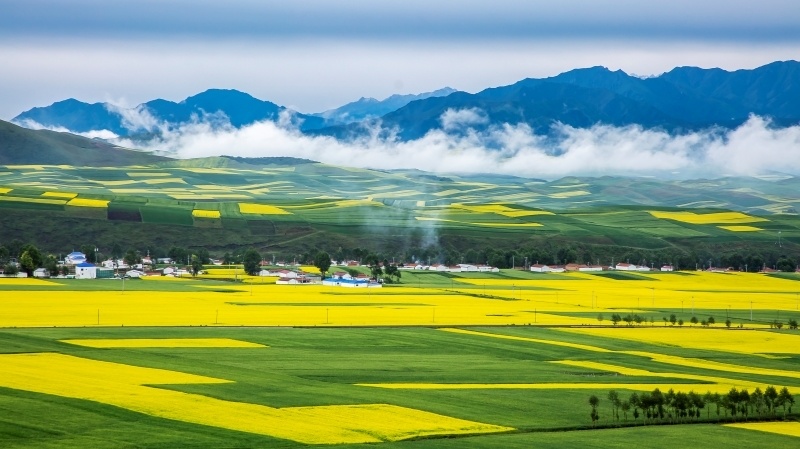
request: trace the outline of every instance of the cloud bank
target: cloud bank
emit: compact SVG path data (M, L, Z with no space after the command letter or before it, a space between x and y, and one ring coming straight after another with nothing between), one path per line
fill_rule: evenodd
M144 145L127 140L118 140L122 146L136 147L179 158L192 158L225 155L247 157L289 156L309 159L329 164L379 169L417 169L439 173L493 173L535 178L555 179L565 176L592 176L615 175L691 178L731 175L755 175L777 172L800 175L800 126L775 129L767 119L755 116L734 130L713 129L678 135L636 126L617 127L599 124L585 130L556 123L550 136L537 135L526 124L505 124L476 130L469 125L484 122L481 110L470 109L445 112L440 119L444 129L433 130L417 140L401 141L393 132L377 125L362 137L347 141L325 136L308 136L292 127L288 116L276 123L265 121L238 129L220 123L219 117L212 121L200 119L173 130L163 125L152 126L162 132L161 137ZM129 117L129 123L143 124L148 118Z

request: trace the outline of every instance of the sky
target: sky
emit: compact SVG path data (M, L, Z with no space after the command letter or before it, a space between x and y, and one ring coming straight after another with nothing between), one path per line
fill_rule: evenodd
M156 98L178 101L210 88L237 89L304 113L321 112L357 99L432 91L446 86L470 92L513 83L523 78L552 76L575 68L601 66L641 76L657 75L678 66L719 67L727 70L750 69L778 60L800 60L800 2L796 0L672 0L668 2L633 0L401 0L229 0L224 2L204 0L0 0L0 119L7 120L28 109L73 97L86 102L107 102L130 114L131 121L150 122L145 110L126 109ZM571 175L622 174L696 176L788 171L800 175L800 126L775 131L767 119L755 117L737 129L721 133L710 131L677 136L635 127L616 128L599 125L586 130L564 128L555 148L525 127L505 124L482 133L462 132L482 117L479 110L447 111L441 118L442 128L412 142L370 137L347 143L324 137L309 137L279 124L261 123L242 129L215 129L202 122L167 132L147 149L182 157L228 154L242 156L298 156L325 162L376 168L416 168L433 171L493 172L547 178ZM504 142L500 152L488 143Z
M295 0L291 1L247 0L212 1L204 0L2 0L0 19L0 119L8 120L27 109L72 97L86 102L110 102L129 107L158 97L178 101L209 88L234 88L303 112L321 112L365 96L381 99L396 93L419 93L447 86L471 92L532 77L552 76L569 69L599 65L640 75L659 74L674 67L688 65L732 69L752 68L777 60L800 59L800 2L793 0L673 0L669 2L630 0L500 0L486 1L464 0Z

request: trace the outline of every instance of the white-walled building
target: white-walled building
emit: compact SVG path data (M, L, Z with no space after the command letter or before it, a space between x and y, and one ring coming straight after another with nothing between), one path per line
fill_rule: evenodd
M97 276L97 267L90 263L85 262L75 265L75 279L95 279Z

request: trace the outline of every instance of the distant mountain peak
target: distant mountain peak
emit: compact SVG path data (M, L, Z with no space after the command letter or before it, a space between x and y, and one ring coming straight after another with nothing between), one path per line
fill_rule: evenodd
M396 110L404 106L413 101L421 100L434 97L442 97L457 91L449 87L445 87L434 91L417 94L394 94L382 100L378 100L370 97L362 97L358 100L344 105L338 108L315 114L314 115L325 118L330 124L344 124L356 122L371 118L379 117Z

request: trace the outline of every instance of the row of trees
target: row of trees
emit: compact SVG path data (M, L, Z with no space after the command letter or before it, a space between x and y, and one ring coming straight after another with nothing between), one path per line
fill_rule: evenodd
M624 315L617 313L611 315L610 320L614 326L622 322L629 326L645 324L649 322L651 326L656 323L652 316L648 317L644 317L638 314L628 314ZM694 326L698 324L704 327L712 326L716 324L716 319L712 316L698 319L696 316L692 316L689 322ZM668 324L682 326L686 323L675 314L670 314L669 317L664 316L662 319L665 327ZM789 319L787 323L790 329L798 329L798 323L796 319ZM769 323L771 327L780 329L784 326L783 322L776 320ZM605 317L601 312L597 318L600 323L604 322ZM733 322L728 318L724 323L726 327L730 328Z
M746 420L752 417L758 419L776 418L780 408L784 419L791 412L795 401L793 396L785 386L779 392L774 386L768 386L763 391L758 387L750 394L747 389L738 390L734 387L727 393L723 394L707 392L700 394L693 392L675 392L672 388L665 394L657 388L651 392L633 393L625 400L614 390L609 391L607 398L611 406L611 417L616 422L620 422L620 411L626 423L630 414L636 422L641 416L643 424L653 424L665 422L676 423L698 420L702 417L701 409L706 409L706 419L710 421L713 406L715 419L736 419L740 417ZM590 416L593 427L600 418L599 408L600 399L593 394L588 400L591 410Z

